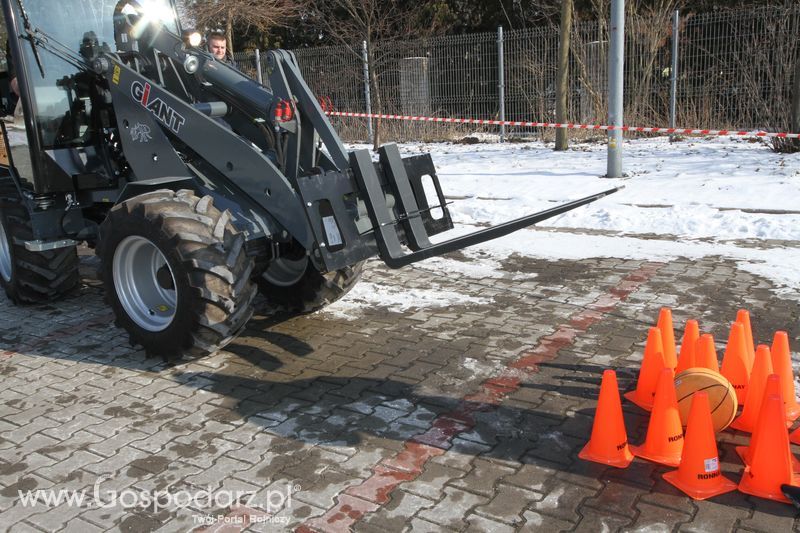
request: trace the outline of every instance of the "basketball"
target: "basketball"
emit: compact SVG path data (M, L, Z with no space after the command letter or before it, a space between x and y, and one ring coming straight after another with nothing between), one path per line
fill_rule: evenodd
M738 406L735 390L727 379L718 373L706 368L692 367L677 374L675 378L675 386L681 422L686 427L693 394L698 391L705 391L708 395L709 404L715 432L725 429L735 418Z

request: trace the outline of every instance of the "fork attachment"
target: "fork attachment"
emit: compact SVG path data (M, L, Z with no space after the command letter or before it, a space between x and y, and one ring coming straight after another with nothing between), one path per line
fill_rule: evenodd
M536 213L440 243L431 243L429 237L453 228L452 220L430 154L402 159L396 144L386 144L379 149L379 162L374 164L367 149L350 152L350 166L355 185L348 175L335 171L299 179L299 184L313 230L319 243L319 253L326 270L333 270L373 256L376 251L388 267L397 268L495 239L593 202L618 191L623 187L616 187ZM439 204L429 205L423 183L424 177L430 177Z

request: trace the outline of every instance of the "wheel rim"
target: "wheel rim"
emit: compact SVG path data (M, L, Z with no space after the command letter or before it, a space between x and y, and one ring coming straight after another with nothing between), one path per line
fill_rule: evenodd
M118 298L127 315L139 326L148 331L155 332L164 330L171 324L175 316L177 303L177 292L174 274L163 254L150 240L140 236L129 236L121 241L115 251L112 264L114 284ZM164 282L171 279L172 288L162 286ZM158 281L159 271L161 271L161 282ZM168 279L163 273L169 273Z
M299 281L305 273L308 262L308 258L304 257L296 260L290 259L284 257L271 262L269 267L264 272L262 277L273 285L285 287L293 285Z
M12 267L12 262L10 245L7 239L5 229L1 219L0 221L0 276L7 282L11 281Z

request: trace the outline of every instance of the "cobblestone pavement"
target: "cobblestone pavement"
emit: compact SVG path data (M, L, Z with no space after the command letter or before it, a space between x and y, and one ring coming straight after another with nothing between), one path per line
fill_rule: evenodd
M665 468L637 459L624 471L581 461L576 457L589 435L601 371L616 367L622 388L632 388L646 333L662 306L672 306L677 328L693 317L722 344L738 307L750 308L757 338L768 342L774 329L788 329L795 350L799 349L797 303L777 296L768 282L741 270L721 257L660 263L612 259L549 261L512 257L504 260L502 277L479 279L464 274L432 272L425 264L394 272L372 262L364 279L381 286L440 289L480 298L474 304L397 310L365 307L355 321L324 314L288 318L258 312L243 334L222 353L172 367L144 356L114 324L87 257L82 261L83 283L79 295L46 306L14 307L0 296L0 527L15 531L185 531L197 528L212 531L495 531L800 531L794 508L734 493L703 502L689 500L660 478ZM87 491L81 504L23 506L19 494L39 489ZM725 432L719 437L723 472L738 482L741 466L732 446L746 442L741 434ZM626 402L624 408L630 442L641 443L647 426L642 411ZM159 506L134 507L159 490L168 492ZM241 504L230 505L238 490Z

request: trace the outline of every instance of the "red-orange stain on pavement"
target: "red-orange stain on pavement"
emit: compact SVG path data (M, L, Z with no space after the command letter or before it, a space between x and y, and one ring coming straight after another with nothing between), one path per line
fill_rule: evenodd
M508 365L500 374L483 382L477 392L465 397L458 407L451 412L438 416L429 429L406 442L403 450L393 457L383 460L373 468L372 475L360 484L349 488L337 498L336 504L323 516L309 521L295 530L301 533L317 531L334 533L348 531L356 521L375 511L390 500L391 493L402 483L416 479L422 472L425 465L431 458L444 454L452 445L453 438L475 427L474 413L491 411L501 404L506 397L518 390L521 385L520 372L538 372L538 364L556 359L560 350L572 345L577 336L599 321L644 282L650 279L663 265L653 263L644 265L637 271L631 273L614 288L574 315L551 334L541 339L536 347ZM356 511L351 509L353 502L362 502ZM307 524L312 530L305 529Z
M373 475L360 485L348 488L345 493L355 496L380 504L386 504L389 500L389 495L392 490L404 481L410 481L416 478L418 474L414 472L401 472L378 464L373 470Z

